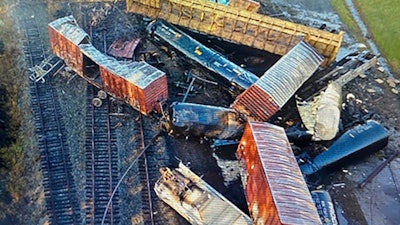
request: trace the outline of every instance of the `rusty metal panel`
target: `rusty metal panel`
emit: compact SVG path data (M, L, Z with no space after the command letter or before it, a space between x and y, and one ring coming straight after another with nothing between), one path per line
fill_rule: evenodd
M280 108L272 97L260 87L256 85L252 85L251 87L238 96L234 102L231 107L241 113L245 115L249 118L252 118L257 121L265 121L272 117Z
M100 73L105 91L109 92L110 94L127 102L136 109L147 115L157 107L158 107L158 100L164 100L168 98L168 92L167 79L165 73L144 62L133 62L126 64L121 64L115 59L105 55L99 51L93 46L89 44L83 44L79 47L83 53L100 67Z
M159 8L152 7L148 4L140 3L134 0L127 0L128 4L127 11L142 14L154 18L161 18L171 23L220 37L226 40L263 50L280 55L284 55L300 41L304 40L317 49L319 53L323 55L325 59L322 65L327 66L335 60L337 54L344 36L344 32L339 32L338 34L271 17L261 14L204 0L162 0Z
M123 58L130 59L134 58L134 52L141 40L142 39L139 38L129 41L118 40L112 43L109 48L108 50L108 54L118 58Z
M80 52L79 47L72 42L67 38L63 36L64 35L60 33L53 27L49 26L48 29L50 41L50 44L54 54L64 60L66 64L67 65L80 75L82 76L83 72L82 71L82 55Z
M130 12L141 14L147 16L151 18L158 18L161 9L161 5L160 0L126 0L127 10Z
M168 99L169 94L168 93L167 76L165 75L154 79L152 83L145 88L144 90L146 102L145 107L146 105L146 109L150 109L147 111L154 110L160 113L161 112L161 108L159 106L159 102L162 102Z
M293 153L283 128L272 124L260 122L249 122L246 126L245 130L237 151L238 157L244 167L243 178L246 196L250 213L254 220L255 224L283 224L287 225L310 224L321 224L318 213Z
M60 18L49 23L48 26L51 27L55 30L60 33L60 35L66 38L72 43L76 45L78 45L82 43L89 43L89 39L88 35L83 29L79 27L76 21L73 17L74 16L68 16L66 17Z
M301 41L267 71L247 90L237 97L232 106L233 108L242 113L259 121L266 121L271 117L281 108L282 108L298 89L316 70L323 60L323 58L315 49L305 42Z

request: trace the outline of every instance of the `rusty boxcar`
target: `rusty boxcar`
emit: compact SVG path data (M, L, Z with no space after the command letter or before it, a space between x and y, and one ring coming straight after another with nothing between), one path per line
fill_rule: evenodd
M275 114L278 110L282 108L298 89L317 69L323 61L323 57L311 46L305 42L301 41L269 69L265 72L263 76L259 79L249 88L237 97L231 107L241 113L257 121L266 121Z
M165 73L150 65L144 62L136 62L122 63L113 58L103 54L92 45L86 32L79 27L72 16L68 16L54 21L49 24L49 31L51 46L55 54L60 58L79 75L90 83L101 89L105 90L107 93L116 98L124 101L142 113L147 115L153 111L160 111L159 102L164 101L168 98L168 93L167 78Z
M167 167L160 170L162 175L155 185L154 189L158 197L169 205L192 224L201 225L249 225L253 224L252 221L248 215L244 213L237 207L188 168L181 163L180 163L178 168L172 169Z
M318 213L299 167L286 136L284 129L275 125L263 122L250 122L246 125L244 133L237 150L237 155L243 166L242 178L249 210L255 224L269 224L274 225L283 224L288 225L311 224L315 225L321 223Z
M78 44L86 44L91 43L88 34L82 29L78 25L73 16L67 16L53 21L48 24L48 28L50 43L52 49L55 55L64 60L67 65L75 70L79 75L83 76L83 57L80 49Z

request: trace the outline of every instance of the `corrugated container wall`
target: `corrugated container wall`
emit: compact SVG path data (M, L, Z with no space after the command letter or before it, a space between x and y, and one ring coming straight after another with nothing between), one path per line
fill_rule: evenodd
M324 59L314 48L305 42L301 41L269 69L252 86L236 98L235 102L232 104L232 108L258 121L266 121L276 113L279 109L283 107L286 103L300 87L317 69Z
M321 222L315 206L291 148L283 128L268 123L258 122L251 122L246 125L245 130L237 151L237 155L243 166L245 172L242 173L243 182L246 197L250 214L253 218L254 224L279 225L321 224Z
M55 55L59 57L64 60L67 65L80 75L83 76L83 61L81 52L78 45L85 43L90 43L87 33L78 26L75 19L71 16L61 18L49 23L48 28L50 43L52 49Z
M104 55L91 45L79 45L84 55L98 65L100 73L103 83L103 87L105 91L120 99L124 100L136 109L146 115L152 111L158 109L158 101L166 100L168 97L168 92L167 79L165 73L144 62L132 62L128 64L121 64L113 58Z

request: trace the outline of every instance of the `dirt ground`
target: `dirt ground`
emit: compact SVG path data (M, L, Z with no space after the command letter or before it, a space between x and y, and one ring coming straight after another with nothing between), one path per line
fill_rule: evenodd
M379 224L396 225L400 219L400 158L398 157L382 170L374 179L361 189L356 186L384 160L384 156L398 150L400 145L400 124L398 117L400 96L393 93L393 89L398 90L400 84L393 84L386 74L374 69L363 78L357 78L345 86L343 97L350 93L358 99L358 107L364 110L363 113L372 112L371 118L383 124L390 133L389 145L382 151L363 159L355 159L353 163L338 171L329 173L319 187L331 192L340 225L372 225ZM247 210L242 187L239 181L238 165L234 157L234 150L229 149L224 152L211 149L208 142L201 143L197 138L174 138L168 135L163 138L161 150L168 152L170 164L180 160L191 165L191 169L198 174L235 204L245 211ZM73 14L81 25L87 24L88 20L108 4L112 6L108 14L93 29L93 43L98 49L103 50L103 34L105 34L108 45L117 38L135 37L143 35L136 16L125 14L123 5L113 5L109 3L95 3L86 5L74 4L47 5L41 4L28 5L25 7L37 7L36 14L40 15L40 9L49 13L43 20L44 32L49 21L58 17ZM60 99L64 112L63 119L68 126L68 144L75 150L71 155L75 168L74 175L82 205L82 215L84 215L84 185L85 181L84 166L84 124L86 112L84 108L86 83L78 77L62 76L57 78ZM329 30L344 30L343 25L331 6L328 0L320 0L317 5L313 0L302 0L280 1L270 0L271 4L265 2L260 12L315 27L325 24ZM190 63L182 55L175 58L170 57L149 41L144 41L144 49L158 51L165 65L159 68L168 74L171 101L181 101L184 90L175 86L177 81L187 82L183 72L190 68L198 75L204 76L207 71ZM137 189L134 184L136 171L132 171L122 188L120 195L122 200L123 216L121 224L142 224ZM125 169L134 155L132 143L135 125L132 121L137 115L132 109L126 109L132 116L119 120L123 125L119 130L118 142L119 148L121 171ZM233 101L227 91L218 87L208 86L196 96L188 98L188 102L228 106ZM38 205L34 218L26 219L26 224L48 224L43 211L43 205ZM188 224L183 219L163 204L163 210L171 219L165 224ZM357 45L351 36L346 35L339 58ZM270 66L271 62L266 62L266 67Z

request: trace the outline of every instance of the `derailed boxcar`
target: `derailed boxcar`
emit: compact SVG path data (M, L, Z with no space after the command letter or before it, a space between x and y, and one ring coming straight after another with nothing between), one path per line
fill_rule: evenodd
M101 89L105 90L107 93L116 98L124 101L142 113L147 115L153 111L160 111L159 102L168 99L168 92L167 79L165 73L150 65L144 62L139 62L121 63L114 58L105 55L96 49L90 42L86 33L77 24L72 16L68 16L54 21L49 24L49 32L51 45L55 54L65 61L68 66L69 66L83 78L90 83Z
M168 94L167 79L165 73L144 62L131 62L123 65L114 59L104 55L88 43L87 45L80 45L82 52L87 58L96 63L97 64L93 66L97 66L103 83L103 88L106 92L110 93L115 97L125 101L136 109L144 114L147 114L156 109L158 109L158 104L159 102L168 98Z
M51 48L52 48L55 55L64 60L67 65L75 70L79 75L83 76L83 59L79 44L86 44L90 43L88 34L82 29L78 26L76 20L71 16L67 16L53 21L48 24L48 29Z
M269 69L265 72L263 76L249 88L237 97L231 107L244 115L257 121L266 121L285 105L286 103L300 87L317 69L323 61L323 57L311 46L305 42L301 41Z
M166 130L177 135L204 137L210 139L232 139L239 138L243 131L244 125L244 121L236 111L227 108L215 106L190 103L180 103L176 102L171 105L168 118L163 123Z
M249 225L253 224L249 216L244 213L227 199L198 176L181 163L180 163L178 168L172 170L169 168L162 168L160 171L162 175L155 185L154 189L158 197L169 205L192 224L201 225Z
M237 150L237 155L243 166L242 178L249 210L255 224L269 224L274 225L283 224L287 225L312 224L322 224L320 219L310 193L305 182L283 128L268 123L258 122L250 122L246 125L244 133Z

